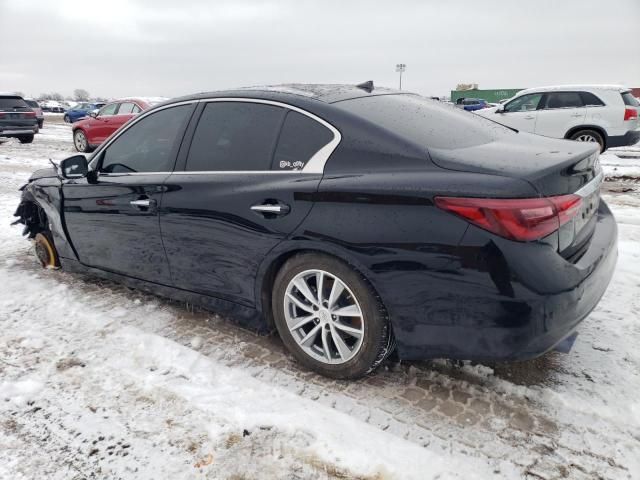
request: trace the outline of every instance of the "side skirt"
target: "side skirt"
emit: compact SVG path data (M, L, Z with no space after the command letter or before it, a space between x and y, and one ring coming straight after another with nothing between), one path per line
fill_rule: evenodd
M267 334L271 333L264 318L258 310L214 297L200 294L189 291L150 282L84 265L76 260L65 258L59 258L63 271L87 274L119 283L129 287L171 299L199 306L214 313L223 315L243 327L260 334Z

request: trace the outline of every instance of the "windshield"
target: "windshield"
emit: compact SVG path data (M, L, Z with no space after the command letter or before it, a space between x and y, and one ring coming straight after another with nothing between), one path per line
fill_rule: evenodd
M425 147L449 149L454 148L462 148L492 142L500 136L513 134L513 131L497 123L461 109L416 95L404 94L396 94L357 98L334 103L336 107L346 110L401 136L412 142Z

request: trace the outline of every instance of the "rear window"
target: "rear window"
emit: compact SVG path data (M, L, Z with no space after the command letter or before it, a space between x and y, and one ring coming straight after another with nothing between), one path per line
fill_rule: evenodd
M445 149L462 148L488 143L502 136L514 134L514 131L497 123L453 106L414 95L402 94L392 94L358 98L334 103L335 106L372 122L420 146Z
M0 109L27 109L29 108L25 101L21 97L13 96L0 96Z
M625 105L635 107L639 107L640 105L640 104L637 99L633 96L631 92L625 92L621 94Z

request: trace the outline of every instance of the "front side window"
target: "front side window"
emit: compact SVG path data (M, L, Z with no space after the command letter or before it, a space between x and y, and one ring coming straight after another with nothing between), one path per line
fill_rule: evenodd
M134 110L135 104L131 102L125 102L120 104L120 106L118 110L118 115L122 115L136 113Z
M578 92L552 92L547 95L545 109L574 108L580 108L584 106L581 96Z
M191 111L192 105L181 105L175 107L167 108L151 114L134 124L123 133L103 152L100 171L108 173L167 172L173 170L178 141L182 136L186 123Z
M532 111L537 109L539 104L542 97L542 93L532 94L524 95L513 100L505 105L504 112L523 112Z
M187 159L186 171L261 171L270 169L274 150L285 111L282 107L264 104L245 102L211 102L205 106L195 131Z
M108 116L115 115L117 108L119 104L115 103L104 106L99 112L99 116Z
M275 153L272 169L277 170L301 170L306 164L319 150L330 142L334 136L333 132L317 121L307 116L295 111L289 111L286 118L281 131Z

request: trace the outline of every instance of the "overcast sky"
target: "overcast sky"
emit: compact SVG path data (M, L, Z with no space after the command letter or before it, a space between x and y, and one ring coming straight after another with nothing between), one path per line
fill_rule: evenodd
M396 62L408 64L402 87L425 95L445 95L459 83L478 83L481 88L514 88L567 83L618 83L640 88L640 0L582 0L552 1L534 0L384 1L284 0L275 2L243 0L221 1L197 0L0 0L0 91L20 91L32 96L54 91L69 95L76 88L85 88L95 95L110 97L134 95L171 96L241 86L284 83L357 83L371 79L378 85L397 86Z

